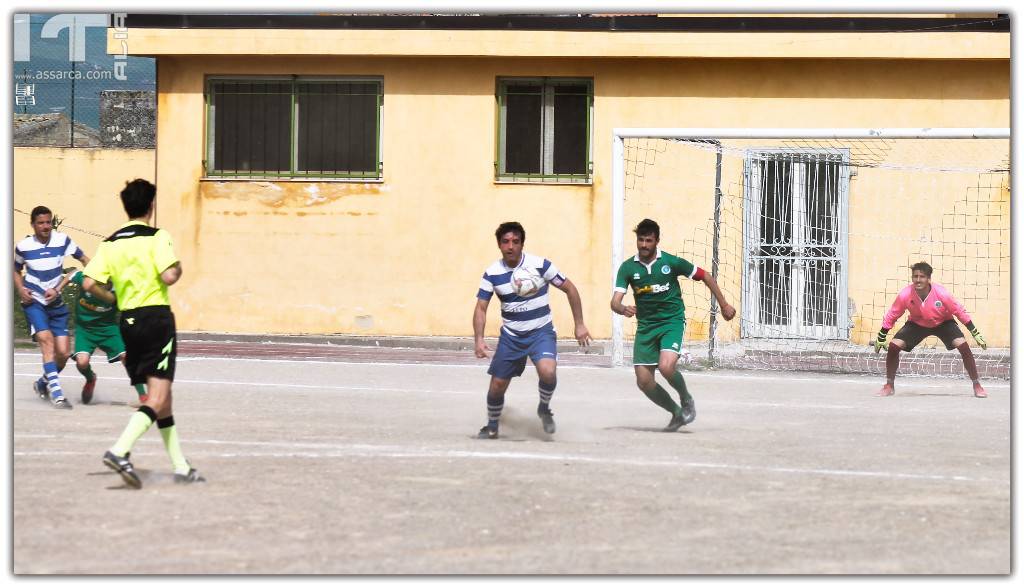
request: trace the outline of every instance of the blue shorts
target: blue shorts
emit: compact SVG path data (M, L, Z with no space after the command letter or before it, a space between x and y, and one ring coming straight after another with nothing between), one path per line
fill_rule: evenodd
M527 356L535 364L542 359L552 359L557 361L556 334L550 323L547 327L539 329L523 336L516 336L508 333L503 327L500 334L498 345L487 373L499 379L510 379L521 375L525 368Z
M58 306L46 306L35 300L32 304L22 307L29 325L30 335L34 337L36 333L47 330L51 331L54 337L65 337L69 335L68 328L69 310L67 305L62 303Z

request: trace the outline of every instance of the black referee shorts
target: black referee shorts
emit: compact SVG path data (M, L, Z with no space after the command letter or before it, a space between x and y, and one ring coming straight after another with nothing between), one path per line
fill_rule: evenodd
M176 362L177 345L175 320L169 306L145 306L121 312L120 331L125 344L126 354L123 362L132 385L145 384L149 375L173 381Z
M910 351L915 347L924 339L929 336L937 336L945 345L947 350L952 350L956 347L952 344L955 339L965 337L956 322L952 320L948 320L932 328L924 327L908 321L904 325L896 334L892 339L899 339L904 341L906 345L904 351Z

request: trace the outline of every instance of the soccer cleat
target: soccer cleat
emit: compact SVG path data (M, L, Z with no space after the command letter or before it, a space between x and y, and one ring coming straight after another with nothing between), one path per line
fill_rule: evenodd
M691 396L681 403L681 415L683 418L683 424L687 425L693 422L696 416L695 403L693 397Z
M973 388L973 393L976 398L987 398L988 394L987 393L980 383L974 383Z
M133 466L127 458L129 454L124 457L117 456L108 450L103 457L103 463L119 474L127 485L137 489L142 487L141 481L135 472Z
M92 380L87 380L82 389L81 394L81 402L84 404L88 404L91 402L97 379L95 376Z
M668 424L663 430L665 432L674 432L676 431L686 424L684 416L682 412L678 415L674 415Z
M182 474L174 473L174 482L177 484L186 484L206 482L206 479L202 476L199 473L195 468L190 468L187 474Z
M70 402L62 395L58 396L51 397L51 402L55 408L60 409L65 409L69 410L73 408Z
M45 400L49 400L49 395L45 383L37 379L33 384L33 390L41 399Z
M893 385L886 383L876 394L876 396L881 397L885 397L894 395L894 389Z
M498 439L498 431L497 427L493 428L493 429L486 425L479 430L477 437L479 439Z
M543 429L546 434L554 434L556 430L556 426L553 418L553 414L548 406L542 404L538 406L537 413L542 423Z

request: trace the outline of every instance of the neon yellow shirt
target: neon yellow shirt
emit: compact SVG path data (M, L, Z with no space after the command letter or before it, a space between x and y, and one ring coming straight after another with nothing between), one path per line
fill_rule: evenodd
M146 306L170 306L168 287L159 277L162 272L178 262L169 233L165 230L154 228L141 221L132 221L125 224L100 244L95 255L84 270L84 275L102 283L112 283L117 294L117 307L123 311Z

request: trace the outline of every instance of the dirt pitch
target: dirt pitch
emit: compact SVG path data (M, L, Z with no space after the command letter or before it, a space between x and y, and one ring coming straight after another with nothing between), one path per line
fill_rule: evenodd
M608 358L562 354L553 408L559 431L549 439L536 421L536 377L531 369L510 387L500 441L472 439L485 419L486 363L465 352L357 348L340 346L182 343L175 389L175 416L186 454L209 481L203 485L175 486L158 433L151 429L132 452L145 487L129 490L99 459L127 423L133 395L119 365L99 365L100 383L93 406L77 403L82 379L71 366L62 378L76 409L58 412L33 396L29 385L38 370L38 354L18 350L13 364L13 572L19 574L1004 574L1011 572L1011 419L1009 382L987 382L990 399L974 399L966 380L902 378L893 398L874 398L880 378L768 372L687 372L697 403L697 421L675 434L659 432L669 417L635 390L631 369L600 367Z

